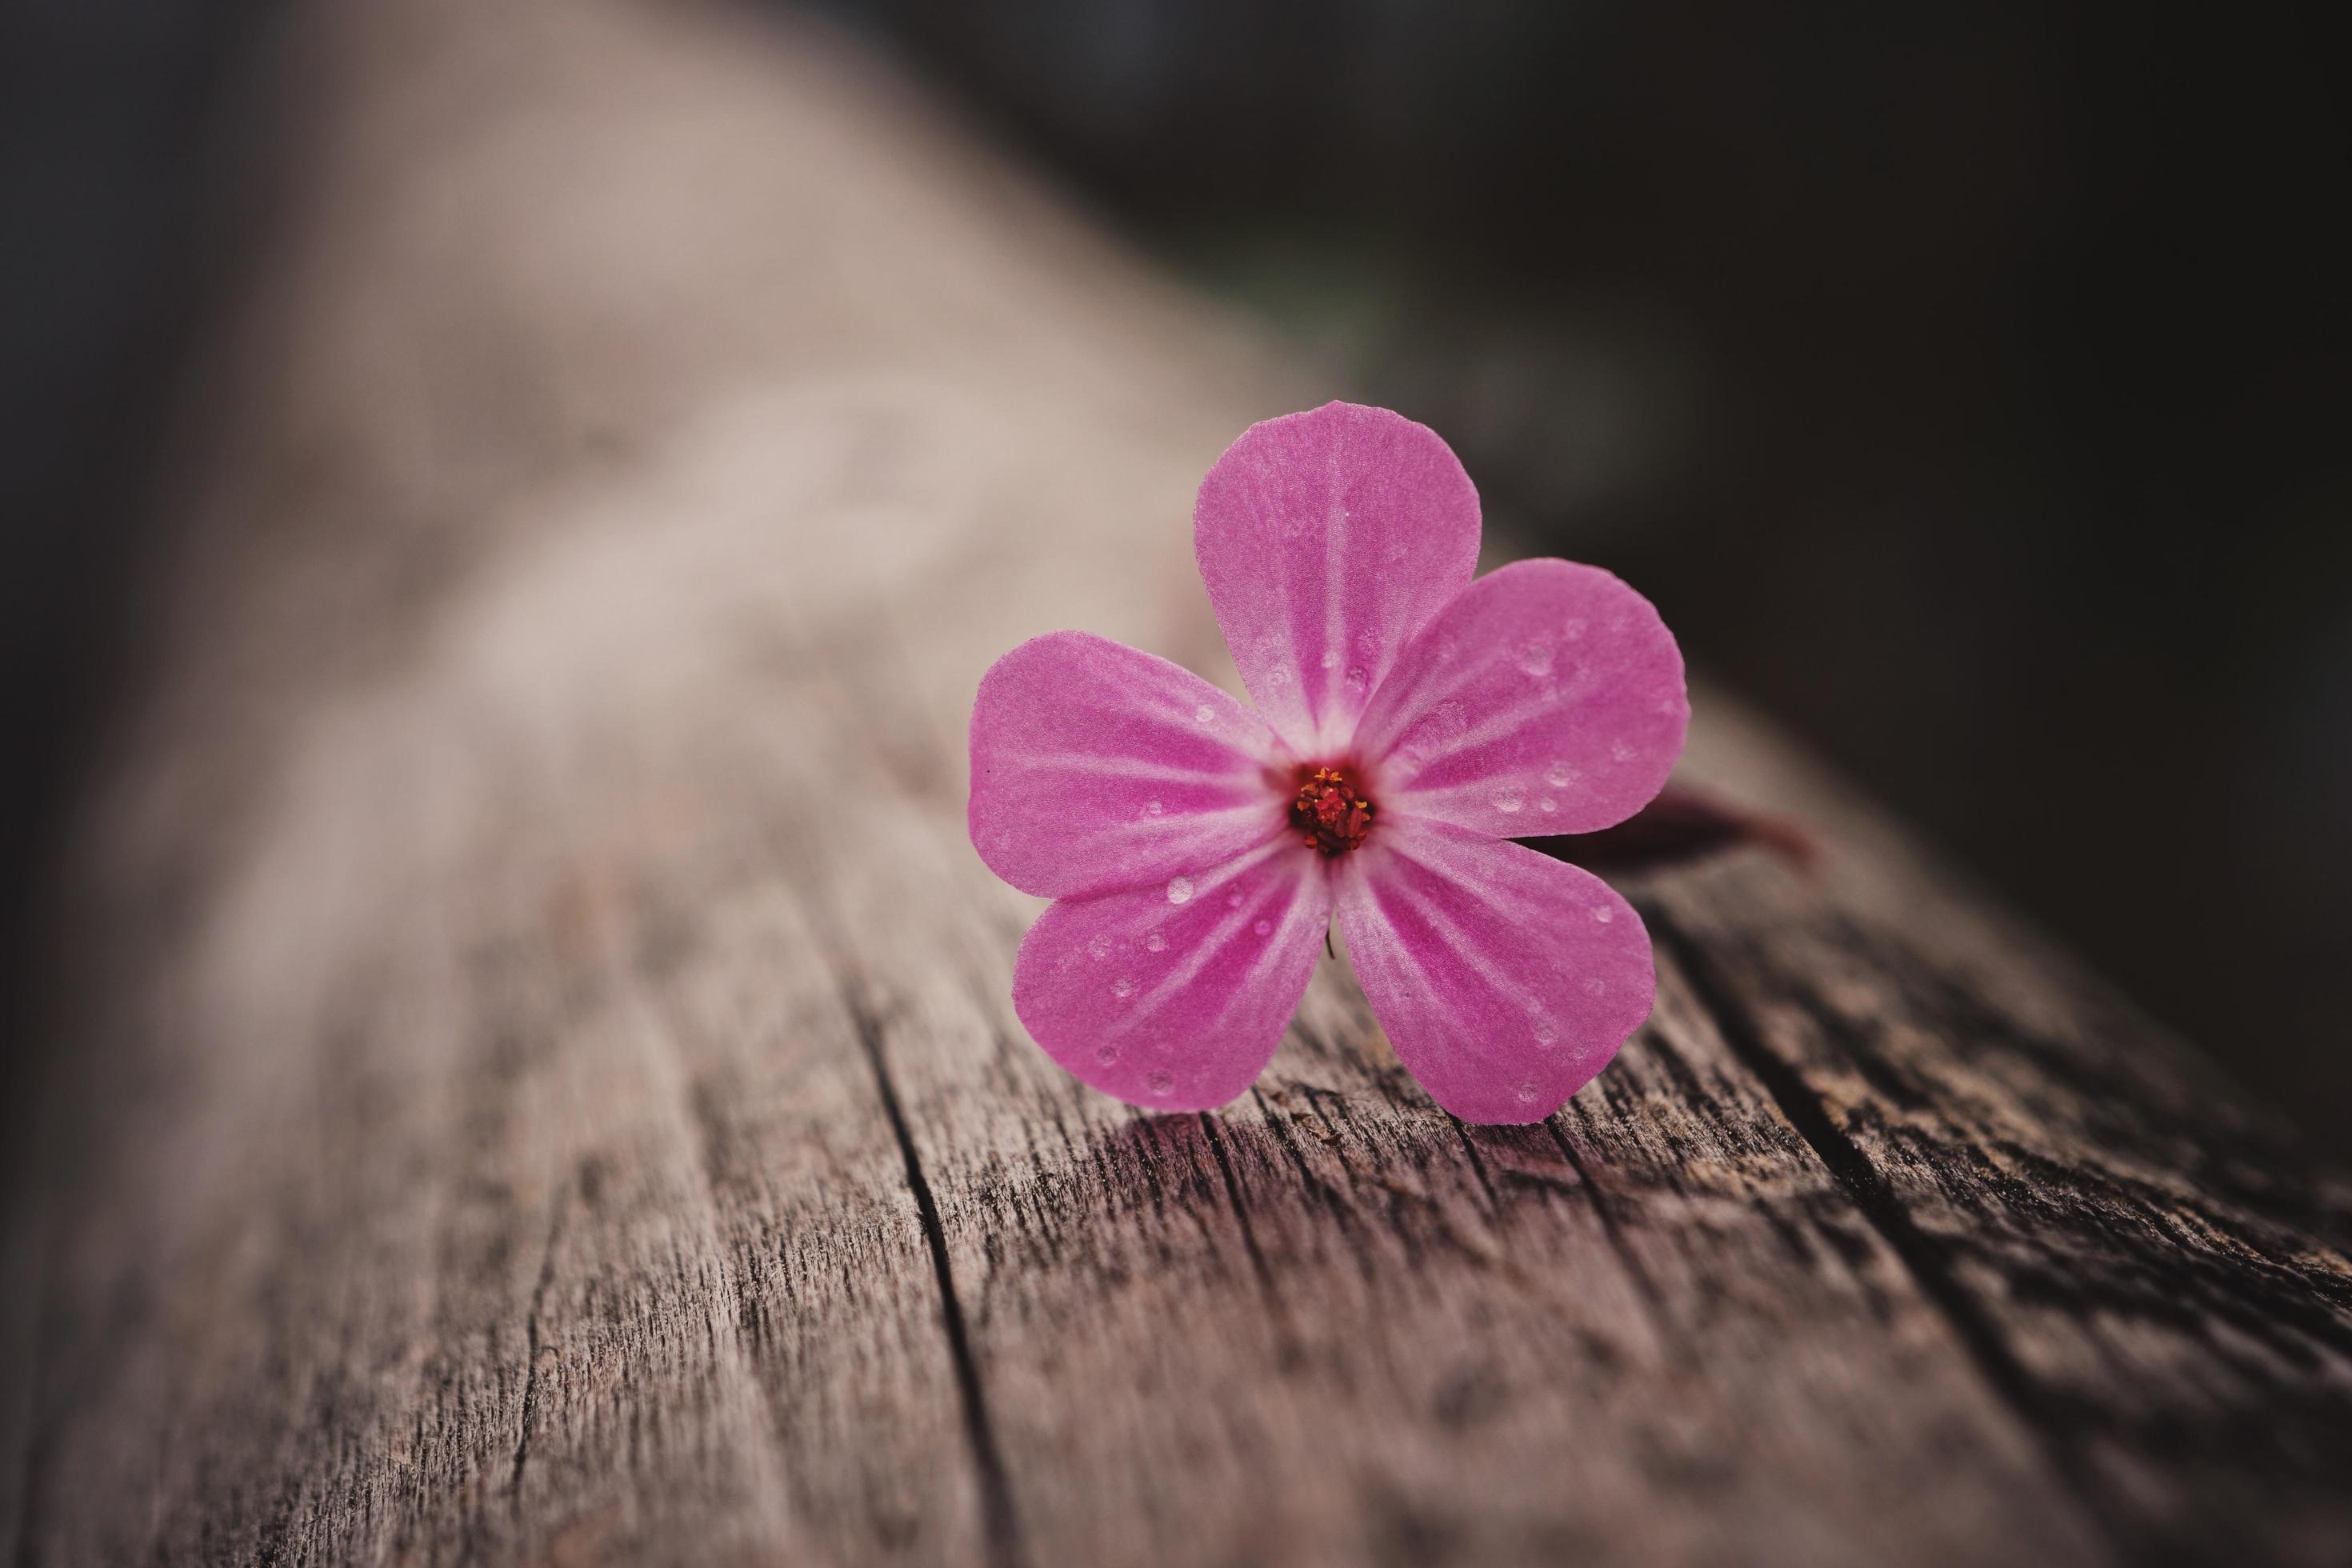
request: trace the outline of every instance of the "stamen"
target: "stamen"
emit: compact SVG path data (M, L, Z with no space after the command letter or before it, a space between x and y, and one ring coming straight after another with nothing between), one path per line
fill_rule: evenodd
M1370 831L1376 808L1344 769L1319 767L1310 773L1302 768L1300 781L1290 812L1292 823L1302 831L1302 843L1329 857L1360 847Z

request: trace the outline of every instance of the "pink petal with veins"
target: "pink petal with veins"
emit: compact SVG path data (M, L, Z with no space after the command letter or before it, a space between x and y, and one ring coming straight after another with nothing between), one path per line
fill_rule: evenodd
M1339 924L1367 999L1405 1067L1441 1106L1468 1122L1526 1124L1547 1117L1604 1067L1651 1010L1655 984L1650 942L1635 910L1597 877L1525 847L1435 822L1391 817L1361 849L1343 858L1337 904Z
M1083 1081L1133 1104L1158 1110L1198 1110L1223 1105L1245 1090L1272 1057L1312 973L1330 917L1333 880L1322 858L1286 837L1226 864L1129 891L1055 903L1030 931L1015 959L1014 1009L1032 1036L1053 1058Z
M1441 820L1494 837L1581 833L1606 827L1631 816L1662 788L1682 749L1689 711L1680 650L1650 603L1608 571L1541 558L1505 566L1471 584L1413 638L1364 714L1355 738L1382 810Z
M1163 882L1171 875L1220 865L1286 831L1288 762L1264 720L1234 698L1166 660L1085 632L1059 632L1031 640L1000 658L982 679L971 722L971 785L967 819L972 843L991 869L1018 889L1045 897L1087 896Z
M1453 452L1433 431L1388 410L1336 403L1253 426L1219 458L1200 487L1195 510L1195 552L1207 590L1233 657L1258 709L1298 755L1335 756L1347 746L1359 716L1411 637L1469 583L1475 570L1481 526L1477 493Z

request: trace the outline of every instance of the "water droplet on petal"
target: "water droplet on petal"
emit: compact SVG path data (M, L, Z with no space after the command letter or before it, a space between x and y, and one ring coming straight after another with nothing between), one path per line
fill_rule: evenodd
M1521 1105L1531 1105L1537 1102L1538 1096L1537 1086L1531 1081L1523 1081L1514 1089L1514 1097Z
M1566 639L1572 641L1580 639L1584 634L1587 624L1583 618L1571 618L1563 623L1563 635Z
M1213 723L1216 716L1214 709L1211 705L1203 704L1196 708L1194 717L1196 722L1202 725L1208 725Z
M1506 815L1515 815L1522 809L1524 803L1524 795L1515 786L1507 786L1496 791L1491 797L1491 804L1495 809Z
M1279 689L1286 687L1290 679L1288 670L1277 665L1265 672L1265 680L1270 688Z
M1145 815L1155 817L1163 815L1165 807L1160 800L1155 798L1147 801L1144 809Z
M1622 739L1612 743L1611 752L1612 759L1620 763L1630 762L1635 754L1634 750L1630 743Z
M1180 876L1171 880L1166 889L1166 898L1171 905L1181 905L1189 901L1193 895L1194 888L1190 879Z
M1550 767L1546 775L1548 783L1557 788L1564 788L1577 781L1580 775L1578 771L1564 762L1557 762Z
M1164 951L1167 944L1166 937L1162 931L1154 929L1146 938L1145 945L1149 951L1155 952Z
M1598 976L1589 978L1582 982L1582 989L1587 994L1597 998L1604 994L1607 989L1606 982Z
M1114 994L1118 997L1123 999L1131 996L1135 989L1135 984L1131 977L1123 976L1115 982L1113 988Z
M1555 1045L1559 1038L1558 1027L1548 1018L1538 1018L1533 1026L1533 1037L1538 1047L1549 1047Z
M1155 1095L1165 1096L1172 1090L1174 1081L1172 1074L1165 1069L1154 1069L1147 1077L1146 1083L1150 1091Z
M1556 812L1558 802L1551 796L1543 796L1538 799L1538 809L1544 813L1549 814Z
M1094 1054L1098 1062L1107 1066L1116 1062L1119 1054L1117 1045L1106 1043L1097 1047Z
M1369 675L1361 667L1354 667L1346 671L1345 685L1351 692L1361 694L1369 688Z
M1106 935L1097 935L1088 942L1087 950L1090 955L1097 961L1108 958L1111 946L1109 940Z
M1553 651L1549 644L1538 641L1524 645L1517 652L1517 660L1519 670L1531 678L1539 678L1548 674L1552 668Z
M1322 654L1320 661L1321 668L1328 669L1334 668L1338 665L1339 657L1336 651L1327 650Z
M1270 920L1261 919L1255 922L1254 929L1256 934L1262 937L1269 935L1274 928Z
M1610 923L1613 919L1613 910L1609 905L1599 905L1592 908L1591 911L1592 919L1599 923Z

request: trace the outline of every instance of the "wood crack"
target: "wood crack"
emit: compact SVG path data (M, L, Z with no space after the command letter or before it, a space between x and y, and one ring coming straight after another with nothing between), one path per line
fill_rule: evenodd
M518 1439L508 1489L518 1509L520 1505L520 1487L528 1461L531 1436L536 1424L540 1388L541 1323L546 1295L551 1287L571 1188L559 1188L551 1215L548 1238L526 1320L526 1380Z
M1198 1117L1207 1142L1222 1175L1226 1195L1234 1214L1245 1250L1260 1287L1271 1307L1276 1297L1271 1272L1255 1237L1235 1173L1213 1115L1202 1111Z
M1734 1057L1753 1074L1943 1319L1988 1385L2040 1446L2064 1488L2126 1558L2163 1546L2135 1529L2096 1482L2088 1456L2071 1439L2071 1424L2016 1355L1952 1269L1944 1248L1916 1224L1882 1171L1839 1125L1797 1068L1772 1048L1732 995L1714 959L1652 900L1636 905L1653 937L1672 954L1697 1002Z
M1499 1219L1501 1207L1499 1196L1486 1164L1465 1126L1460 1119L1448 1112L1448 1118L1480 1187L1485 1194L1490 1216Z
M935 1273L942 1321L956 1380L981 1501L990 1561L997 1568L1019 1568L1025 1561L1008 1477L988 1408L965 1315L958 1296L940 1215L887 1063L881 1021L863 997L855 978L844 976L842 998L864 1051L901 1158Z

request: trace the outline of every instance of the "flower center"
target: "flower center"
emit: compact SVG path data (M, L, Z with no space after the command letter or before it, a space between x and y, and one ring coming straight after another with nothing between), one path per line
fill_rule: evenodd
M1329 857L1360 847L1370 831L1376 808L1345 768L1319 767L1310 771L1302 766L1296 795L1290 808L1290 822L1302 832L1304 844Z

